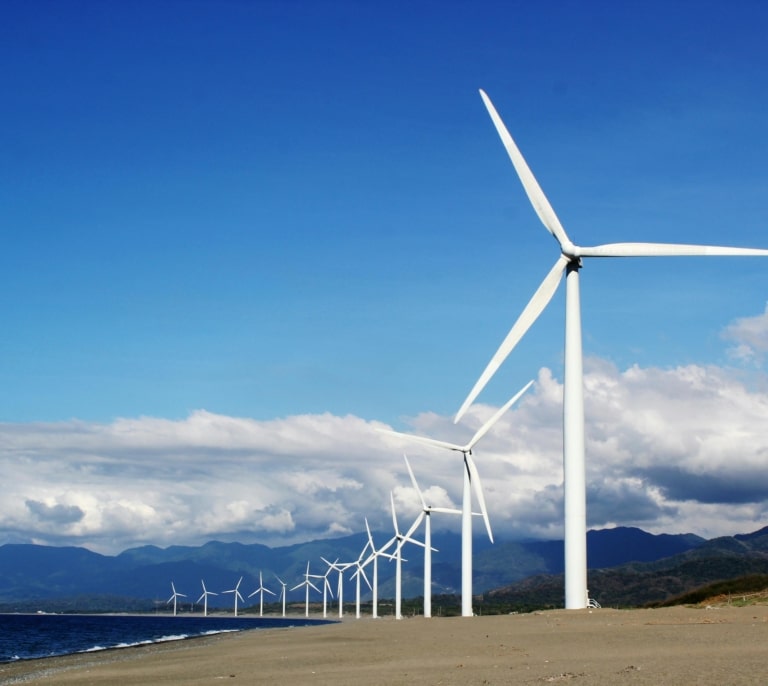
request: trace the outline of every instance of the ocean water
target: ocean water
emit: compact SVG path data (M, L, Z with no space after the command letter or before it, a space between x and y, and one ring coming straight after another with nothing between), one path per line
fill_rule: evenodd
M0 662L7 662L155 643L226 632L332 623L328 620L318 620L301 618L249 617L140 615L77 615L55 614L0 614Z

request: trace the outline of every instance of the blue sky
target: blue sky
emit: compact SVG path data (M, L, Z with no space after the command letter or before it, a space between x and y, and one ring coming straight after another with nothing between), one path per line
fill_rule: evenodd
M477 93L487 90L573 240L586 245L618 241L663 241L768 247L765 159L768 155L768 8L757 2L603 2L497 3L225 2L5 2L0 10L0 75L3 97L0 137L0 313L0 420L8 434L110 432L141 418L182 427L200 415L272 423L303 417L380 421L399 429L429 428L423 417L452 415L555 258L557 247L535 217ZM764 311L768 297L768 263L756 259L615 260L589 264L582 276L585 354L620 377L635 365L648 377L694 366L742 385L756 407L763 402ZM561 381L563 306L561 292L480 399L496 407L544 368ZM10 538L45 540L30 515L86 513L98 484L80 487L81 466L54 484L31 479L16 513L0 514L0 528ZM105 531L67 538L107 548L135 540ZM75 464L70 441L65 448L18 447L31 462L58 454ZM364 514L350 505L318 533L347 530ZM238 535L236 529L214 529L186 536ZM362 437L349 454L371 450ZM662 522L627 518L648 528ZM100 458L120 452L105 444Z

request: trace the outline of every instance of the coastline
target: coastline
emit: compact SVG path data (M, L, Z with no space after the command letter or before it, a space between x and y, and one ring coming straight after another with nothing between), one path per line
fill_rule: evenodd
M461 618L346 618L343 622L318 626L270 629L198 637L177 641L0 665L0 684L26 683L67 684L204 684L227 678L263 684L315 684L349 686L364 684L527 684L572 681L593 684L727 683L732 684L756 684L764 682L765 647L768 643L768 606L755 605L746 607L675 608L618 610L553 610L528 614Z

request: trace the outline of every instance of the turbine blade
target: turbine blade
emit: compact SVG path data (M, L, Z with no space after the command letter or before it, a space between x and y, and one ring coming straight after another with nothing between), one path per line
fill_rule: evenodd
M393 493L390 493L391 499L391 503L392 517L395 534L399 536L399 530L397 521L396 516L394 500Z
M407 455L404 454L404 458L411 480L414 487L421 501L423 509L426 510L427 506L422 493L417 483L415 476L408 460Z
M674 256L768 256L768 250L763 249L680 244L648 243L615 243L589 247L578 247L579 256L592 257L640 257L647 256L651 257Z
M425 513L422 511L414 521L411 526L407 532L403 537L403 539L401 542L401 546L406 540L423 546L424 544L416 540L411 538L413 534L421 523L425 516Z
M454 423L457 423L526 332L535 321L552 298L560 282L562 275L570 260L567 256L561 255L530 300L469 394L454 419Z
M490 429L511 406L516 403L519 398L528 390L533 383L532 379L514 396L503 406L480 428L466 447L467 450L471 450L474 446Z
M370 582L364 570L363 566L359 566L358 569L358 573L363 576L362 577L369 589L372 590L372 587Z
M571 242L550 204L532 173L498 113L485 92L480 89L480 94L527 195L537 215L546 228L555 238L561 246L570 246Z
M475 490L476 495L490 540L493 544L493 536L485 502L481 481L475 463L470 454L466 454L467 467L469 470L470 480Z
M373 542L372 535L370 529L369 524L366 516L365 521L369 544L373 554L375 554L376 550Z
M429 507L429 512L434 512L450 514L462 514L461 510L453 508L437 507Z
M435 446L457 451L461 451L462 447L457 444L455 444L430 438L398 432L392 430L377 428L377 431L416 442L432 446Z

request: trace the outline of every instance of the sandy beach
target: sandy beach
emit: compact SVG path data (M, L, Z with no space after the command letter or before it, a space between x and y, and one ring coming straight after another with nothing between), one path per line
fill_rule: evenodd
M765 684L768 653L768 606L724 607L633 610L550 611L516 615L465 618L347 619L337 624L302 628L261 630L66 657L0 665L0 684L28 683L96 685L213 684L223 681L256 684L303 684L345 686L365 684L532 684L555 683L601 684Z

